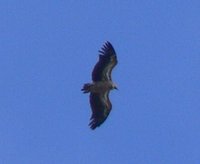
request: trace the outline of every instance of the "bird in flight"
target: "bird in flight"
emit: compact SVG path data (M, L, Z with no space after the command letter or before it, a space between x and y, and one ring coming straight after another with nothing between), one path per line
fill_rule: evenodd
M112 82L111 74L113 69L117 63L117 58L116 53L113 47L110 42L107 41L102 47L99 51L99 60L94 67L93 71L92 72L92 83L88 83L84 84L82 89L83 93L90 93L90 98L89 96L90 101L90 105L92 110L92 114L90 120L89 127L93 130L97 127L98 127L105 121L109 114L112 108L112 105L109 99L109 94L110 90L117 89L116 85Z

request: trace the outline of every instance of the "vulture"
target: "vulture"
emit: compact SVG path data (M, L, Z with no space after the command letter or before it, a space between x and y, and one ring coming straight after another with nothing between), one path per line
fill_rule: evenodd
M111 74L113 69L116 65L118 63L116 53L111 43L107 41L104 44L99 52L99 59L94 68L92 72L92 83L88 83L84 84L82 89L83 93L89 93L90 95L89 97L90 105L92 112L89 125L92 130L96 129L95 128L100 126L107 118L112 108L112 105L109 99L109 96L110 90L117 89L117 87L112 81L112 79Z

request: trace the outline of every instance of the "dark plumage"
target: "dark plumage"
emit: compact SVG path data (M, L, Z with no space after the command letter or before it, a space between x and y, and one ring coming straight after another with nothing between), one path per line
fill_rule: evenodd
M92 111L91 121L89 125L90 125L91 129L94 129L99 126L105 121L109 114L112 108L112 105L109 99L109 94L110 90L115 89L117 89L115 84L112 81L111 74L112 70L117 63L117 58L116 53L111 43L107 42L103 45L103 46L101 50L99 52L99 60L95 66L92 72L92 77L93 83L85 83L82 89L83 93L87 93L90 92L90 104Z
M112 69L117 63L117 60L116 53L113 47L110 42L106 42L103 46L101 50L99 50L99 60L96 64L93 70L92 75L92 80L95 81L107 80L111 80L111 77L110 77ZM102 74L106 72L107 70L108 72L109 76L108 78L105 74L104 75ZM108 65L112 66L112 68L108 70L106 69L108 69ZM111 60L114 58L114 61Z

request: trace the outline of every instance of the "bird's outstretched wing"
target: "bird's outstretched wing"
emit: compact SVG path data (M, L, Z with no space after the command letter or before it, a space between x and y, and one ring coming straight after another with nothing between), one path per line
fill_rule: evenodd
M90 128L94 130L95 128L99 126L105 121L109 114L112 108L112 105L109 99L109 91L106 92L102 94L98 93L90 93L90 103L92 111L92 115L90 119L92 121L89 124Z
M92 79L94 82L99 81L105 81L112 80L111 78L111 74L112 70L117 63L117 58L116 53L113 47L110 42L107 41L103 46L102 48L99 52L99 60L96 64L93 70L92 75Z

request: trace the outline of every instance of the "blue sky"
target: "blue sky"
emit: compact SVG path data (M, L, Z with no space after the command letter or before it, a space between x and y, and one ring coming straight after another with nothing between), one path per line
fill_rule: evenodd
M0 5L0 79L0 163L5 164L84 164L163 164L198 164L200 160L200 32L200 1L174 0L158 1L146 0L108 1L104 0L96 2L87 0L83 1L62 0L54 1L41 1L37 0L29 1L1 0ZM87 95L82 94L80 90L83 83L91 81L91 72L98 59L98 51L106 39L112 43L117 53L119 62L113 73L113 79L118 86L119 91L114 91L109 95L113 105L113 109L109 117L103 125L94 131L89 129L88 124L91 113Z

